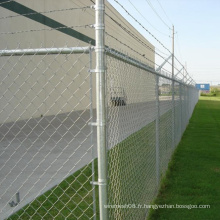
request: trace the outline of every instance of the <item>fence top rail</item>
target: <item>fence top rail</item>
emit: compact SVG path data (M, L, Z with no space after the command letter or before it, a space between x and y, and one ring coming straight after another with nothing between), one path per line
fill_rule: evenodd
M14 56L31 55L41 55L58 54L72 54L89 53L92 49L93 51L94 47L86 46L88 47L75 47L57 48L45 48L27 49L14 49L10 50L4 49L6 50L0 50L0 56Z
M82 53L87 54L91 51L93 51L95 47L93 46L87 46L85 47L73 47L53 48L45 48L25 49L8 49L0 50L0 56L16 56L35 55L42 55L63 54L78 54ZM159 72L145 64L130 57L118 51L108 47L105 47L106 53L108 55L123 61L132 65L140 68L147 71L169 80L173 80L178 83L188 86L195 87L191 84L189 84L185 83L178 79L167 76Z
M189 86L194 88L194 85L185 83L180 80L176 78L172 79L174 78L161 74L162 73L158 72L153 68L152 68L145 64L126 55L114 49L107 47L104 49L106 50L106 54L113 57L123 61L127 63L142 69L147 71L153 74L155 74L161 77L165 78L169 80L173 80L175 82L179 83L183 85Z

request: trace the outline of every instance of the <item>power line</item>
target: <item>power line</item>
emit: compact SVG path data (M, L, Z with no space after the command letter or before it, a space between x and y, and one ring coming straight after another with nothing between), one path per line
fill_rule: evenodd
M164 60L166 59L150 47L147 45L138 37L130 31L129 31L118 22L106 13L105 14L110 18L118 25L128 34L131 36L140 43L145 46L156 54ZM163 47L171 54L170 50L166 47L147 29L132 15L126 10L124 6L122 6L117 0L113 0L132 18L132 19L136 22L146 31ZM133 50L134 52L134 49L127 45L122 42L123 45L128 47L128 48ZM180 61L174 56L175 59L179 62L182 67L184 67ZM119 41L119 40L111 35L111 37L115 38L115 40ZM162 53L165 54L155 47L153 48L156 49ZM185 69L185 71L191 79L192 79L189 75L187 71ZM180 71L175 67L173 68L178 71ZM170 64L171 66L173 65L169 62L166 63ZM90 0L90 1L94 3L92 0ZM155 65L159 65L157 64L155 63ZM166 55L168 56L167 53Z
M161 4L159 0L156 1L159 3L159 4L162 10L167 18L172 25L173 23L168 16Z
M131 47L118 39L110 34L106 32L105 33L105 34L111 37L120 43L128 48L142 57L151 63L152 63L157 67L159 67L159 65L148 58L144 56L146 55L144 54L142 54L136 50L135 50ZM169 72L170 71L164 68L161 69L166 72L166 73L171 75L171 73Z
M167 57L169 56L169 54L162 52L162 51L155 47L155 50L159 52Z
M107 14L105 13L108 17L109 17L118 25L127 33L135 39L144 46L145 46L156 54L164 60L166 59L150 47L147 45L130 31L129 31L113 18ZM159 44L169 52L170 55L171 53L171 51L166 47L147 29L135 18L134 17L134 16L129 13L128 10L126 10L124 6L122 6L117 0L113 0L132 18L132 19L137 23L146 31L156 40ZM175 59L179 62L181 66L183 66L179 60L174 56ZM166 62L171 65L173 65L169 62ZM178 71L179 71L176 67L174 68ZM154 48L158 50L156 47ZM89 1L93 2L92 0Z
M120 19L121 23L125 24L123 25L127 27L127 29L128 29L132 32L131 28L126 24L127 23L123 21L125 20L122 20L110 7L109 8L107 4L106 6L111 13L117 18L117 21L119 21ZM107 14L109 13L105 13L107 17L108 16L115 24L115 21L110 15ZM129 37L128 39L127 37L128 41L129 41L134 44L134 42L130 41ZM112 25L109 21L110 26L111 25L115 28L113 25L113 23ZM117 23L116 24L119 25ZM120 34L119 32L118 34Z
M145 0L151 8L162 22L164 25L170 29L171 29L168 24L167 25L157 12L149 0Z
M107 14L106 15L110 18L120 27L128 34L133 38L138 41L138 42L144 46L148 49L155 53L156 54L160 57L165 60L165 58L155 51L156 50L152 48L144 42L138 37L133 33L125 28L125 27L118 22L113 18ZM157 50L159 50L158 48Z
M177 43L178 48L181 59L182 59L182 55L180 46L179 41L178 32L176 36L178 37L176 39L178 40L176 41Z
M115 23L120 27L127 33L134 38L135 35L135 39L140 43L141 41L143 42L142 40L133 33L132 32L131 30L128 30L121 24L109 15L106 13L105 13L107 17L108 17ZM144 43L146 47L152 51L156 52L153 50L155 49L161 53L167 56L170 56L158 49L159 48L154 47L154 49ZM121 19L120 20L130 29ZM118 18L117 15L116 17ZM158 55L160 56L159 53ZM164 57L163 59L165 59Z
M106 5L106 6L110 12L111 11L115 16L115 18L116 16L118 20L119 19L126 27L130 29L126 23L119 17L118 17L116 13L115 15L115 12L111 10L111 8Z
M144 46L148 49L155 53L157 55L164 60L166 60L166 58L165 58L154 50L156 49L167 56L170 56L166 54L161 51L157 48L155 47L154 49L152 48L144 42L138 37L135 34L128 30L121 24L109 15L106 13L105 13L107 17L108 17L114 21L118 26L122 28L122 30L123 30L133 38L138 41L138 42ZM172 66L172 64L168 61L166 62ZM178 72L178 70L175 66L175 70L177 70ZM169 51L168 48L167 50Z
M130 28L121 18L116 15L114 11L113 11L106 5L107 8L114 14L117 19L117 20L115 19L107 13L105 11L105 15L108 17L117 25L131 37L134 39L140 44L153 52L155 52L155 48L156 49L167 56L168 55L164 53L155 47L153 48L148 45L144 42L136 35L134 34ZM107 35L109 36L116 40L116 37L112 37L114 36L109 34ZM124 25L124 26L120 23L117 21L120 20ZM162 59L166 59L163 57L159 54L158 54ZM89 0L93 3L95 2L93 0ZM127 44L122 43L125 45ZM119 41L118 39L117 41ZM127 27L124 27L125 26ZM142 57L142 54L141 55Z
M145 16L143 16L143 14L135 7L133 3L129 0L130 3L134 8L142 17L151 27L160 33L166 36L168 36L168 35L162 32L156 28L147 20Z
M107 13L105 11L105 15L110 18L113 22L125 31L125 32L139 43L141 43L143 46L143 41L136 35L133 33L132 32L132 31L128 25L119 17L116 15L114 11L112 11L106 4L106 6L115 16L119 20L127 27L127 29L121 24L115 19ZM148 45L144 43L147 48L153 51L154 51L154 48L152 48ZM93 3L96 3L92 0L89 0ZM163 53L162 51L161 53ZM159 52L159 49L158 50Z
M105 12L105 15L108 17L115 23L120 27L128 34L131 36L131 34L133 38L139 43L142 41L141 45L142 44L143 46L143 41L133 33L132 32L132 31L123 20L122 21L120 17L118 17L107 5L107 7L117 18L118 19L129 29L131 30L128 30L121 24L117 21L111 16L109 15ZM165 56L169 56L169 55L163 52L156 47L154 45L154 48L152 48L148 45L147 45L144 43L147 48L148 49L149 49L154 52L161 57L161 58L165 60L165 58L160 55L161 54L155 52L155 49L156 50L162 54L167 55ZM93 3L95 2L93 0L89 0ZM135 35L135 39L134 37Z
M171 52L168 48L163 45L164 44L160 42L151 32L147 29L135 18L134 17L134 16L129 13L127 9L124 9L126 8L122 5L116 0L113 0L130 16L136 23L137 23L150 35L164 48L171 54Z

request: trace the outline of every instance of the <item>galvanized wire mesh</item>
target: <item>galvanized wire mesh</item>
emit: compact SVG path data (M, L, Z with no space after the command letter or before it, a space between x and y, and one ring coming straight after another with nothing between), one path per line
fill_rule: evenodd
M156 75L148 71L137 65L132 65L120 59L114 58L109 55L107 58L107 89L108 123L108 172L109 178L108 189L109 219L144 219L148 212L146 205L149 205L158 191L160 180L165 173L173 151L178 144L181 138L190 117L193 109L198 99L198 94L195 88L184 86L180 83L175 81L173 87L171 78Z
M28 55L0 57L1 71L0 75L1 81L1 87L0 110L1 114L0 135L1 152L0 157L0 218L19 219L53 219L76 218L90 219L94 215L93 210L95 203L94 187L89 183L94 181L94 162L95 154L93 141L94 133L89 123L93 121L94 107L92 87L93 79L89 71L91 63L89 54Z
M44 1L39 4L33 1L3 1L0 5L0 52L0 177L0 219L96 219L96 201L95 186L91 183L96 180L95 175L96 163L96 131L91 123L95 121L95 75L88 71L94 67L90 50L82 50L81 46L90 47L94 42L94 31L91 27L95 20L94 11L91 7L91 0L83 2L72 0L63 4L58 1ZM74 18L79 17L83 17L82 21Z
M72 0L68 2L65 8L57 8L59 4L53 4L49 9L47 4L33 4L27 1L18 2L14 1L6 1L1 4L0 31L0 94L0 219L95 219L99 217L98 201L103 208L103 204L97 199L98 195L95 184L101 188L104 184L97 174L107 163L97 164L97 137L103 140L107 137L108 179L108 195L109 219L144 219L148 213L148 209L144 206L150 204L158 191L160 181L165 172L174 149L179 142L190 118L198 98L198 91L191 86L171 78L169 74L164 75L155 71L155 48L138 33L131 34L132 26L126 23L126 29L121 30L122 25L113 18L118 15L108 3L106 9L106 45L106 73L104 59L102 64L96 65L100 70L96 70L92 57L92 47L95 43L93 26L95 17L94 8L89 6L95 2L89 0L85 1ZM104 112L99 111L100 117L96 118L96 112L101 107L97 104L105 95L107 101L104 109L107 113L107 133L105 137L100 137L95 126L104 127L106 122L97 120L103 118ZM96 94L96 90L103 93L103 86L94 73L106 74L106 94ZM76 19L72 19L73 11L75 16L82 18L80 22ZM60 16L57 23L57 12ZM95 10L103 10L102 6ZM103 30L96 25L96 29ZM138 60L132 56L139 56ZM116 51L120 48L123 52ZM85 45L87 49L80 47Z
M117 59L107 56L107 66L109 66L107 73L108 124L109 168L109 205L137 204L144 205L147 201L150 202L155 194L156 187L155 164L155 132L156 105L155 98L156 100L155 88L156 84L154 75L140 68L135 67ZM109 208L109 215L110 219L143 219L146 214L146 209L140 209L118 208Z
M93 66L91 53L71 54L39 55L35 50L35 54L26 56L25 53L15 56L12 51L11 56L1 57L1 123L0 127L1 135L1 189L0 193L1 209L1 217L11 219L57 219L61 218L86 219L95 218L97 213L95 188L93 184L96 179L95 173L96 167L96 132L91 123L95 121L94 78L89 70ZM107 136L108 146L108 174L109 178L108 193L109 215L110 219L138 219L143 218L148 214L148 209L144 208L146 204L150 204L157 192L160 179L165 172L173 150L172 143L174 137L175 147L179 142L198 99L197 91L193 88L176 82L172 91L172 80L149 72L141 67L135 66L109 55L107 59L107 92L108 132ZM130 205L129 208L121 208L120 205ZM174 102L171 100L174 91ZM174 122L174 131L172 126Z
M182 133L181 126L181 93L180 88L181 84L176 82L174 85L174 91L175 99L174 97L175 102L174 106L175 122L174 126L175 130L175 146L177 146L181 138L182 134L181 131Z
M173 103L172 102L172 82L171 80L160 77L159 80L159 108L160 112L159 123L159 138L160 166L160 175L165 173L173 149L172 148L172 107Z

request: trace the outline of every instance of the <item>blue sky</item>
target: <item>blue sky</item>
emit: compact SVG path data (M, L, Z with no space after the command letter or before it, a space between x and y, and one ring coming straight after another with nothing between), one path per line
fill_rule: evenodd
M167 26L171 28L174 24L175 32L175 55L186 67L189 73L193 78L197 82L216 84L220 84L220 0L129 0L117 0L147 29L171 51L172 51L172 42L170 37L172 32ZM157 48L166 54L168 54L168 52L150 36L147 32L131 19L119 5L113 0L108 0L117 10ZM148 3L152 5L156 13L153 10ZM160 64L160 60L155 61Z

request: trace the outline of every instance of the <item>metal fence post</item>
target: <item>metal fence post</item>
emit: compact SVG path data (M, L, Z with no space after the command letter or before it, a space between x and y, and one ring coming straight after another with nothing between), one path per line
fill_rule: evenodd
M182 119L183 121L182 116L183 112L182 105L182 83L180 83L179 86L179 90L180 104L180 134L181 132L180 139L181 139L183 132L183 124Z
M159 154L160 156L159 141L159 119L160 115L159 102L159 77L156 73L155 77L156 83L155 93L156 91L156 112L157 110L156 119L156 179L157 187L159 187L160 179L160 158Z
M172 149L176 148L175 147L175 98L174 83L174 74L172 74Z
M104 206L107 205L107 165L106 132L106 121L105 90L106 86L105 85L105 48L104 35L105 31L104 18L104 0L96 0L95 11L96 11L95 15L96 19L95 29L96 43L95 49L96 55L96 99L97 123L97 143L98 165L98 176L99 196L99 202L100 220L108 220L107 208Z
M174 27L173 25L172 41L172 149L174 149L175 145L175 98L174 83Z
M91 102L90 107L90 118L92 124L94 119L93 108L93 78L92 74L94 74L91 72L92 66L92 51L91 46L89 52L89 57L90 79L90 98ZM95 181L95 154L93 134L94 134L93 130L93 126L91 126L91 139L90 139L92 147L91 149L92 157L92 183L96 182ZM96 192L95 185L92 186L93 200L93 219L96 220Z
M187 89L187 125L188 125L190 117L190 88L188 84Z

